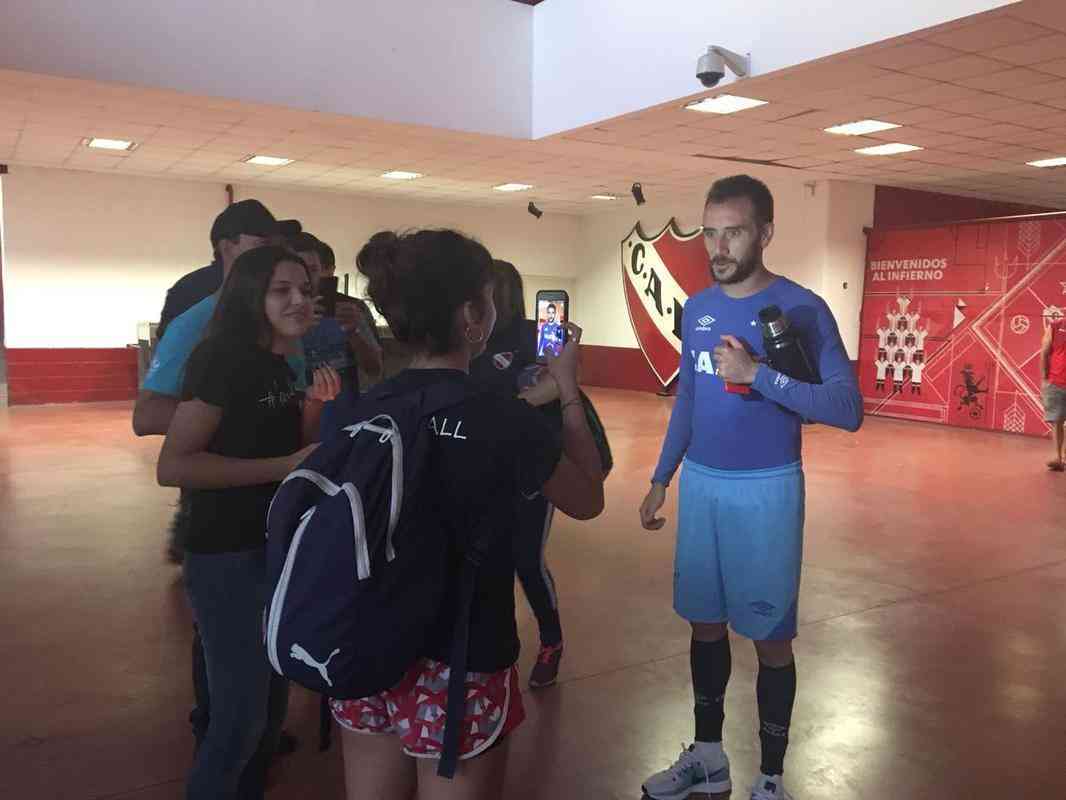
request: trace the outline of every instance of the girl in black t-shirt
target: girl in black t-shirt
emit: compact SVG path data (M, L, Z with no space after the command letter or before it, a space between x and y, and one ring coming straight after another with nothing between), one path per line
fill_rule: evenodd
M454 539L486 522L495 533L478 573L469 634L466 713L460 727L460 764L453 783L436 776L436 763L442 748L451 643L457 604L452 596L444 600L437 638L424 643L423 655L396 687L363 700L333 702L334 716L342 727L348 797L412 798L496 798L501 797L509 734L524 717L515 666L519 647L514 609L512 540L516 526L516 496L540 492L561 511L581 520L597 516L603 508L602 464L587 423L576 380L579 328L570 326L571 343L547 366L559 388L563 418L561 437L534 408L512 395L483 392L448 410L447 419L432 420L437 442L430 461L443 503L441 534ZM451 230L424 230L401 235L385 232L375 235L359 253L357 267L369 280L369 295L398 340L415 350L410 369L392 379L399 387L415 389L438 381L466 381L473 360L483 352L496 320L491 257L483 246Z
M186 588L203 643L211 702L210 723L189 775L187 798L261 798L267 764L276 747L287 699L286 682L274 676L262 648L261 618L266 597L265 532L267 509L277 485L309 452L307 432L316 430L321 408L339 390L339 377L331 370L319 370L302 406L293 374L284 358L310 326L312 307L307 269L297 256L281 247L261 247L242 254L233 264L205 339L196 347L187 364L182 397L169 428L157 465L160 484L184 488L189 504L189 532L184 567Z
M520 388L519 383L536 371L537 324L526 318L523 281L518 271L510 262L496 260L493 264L495 301L497 321L484 352L471 362L470 375L480 386L506 396L518 396L532 406L539 407L554 431L560 426L559 391L554 379L544 370L532 385ZM541 688L555 684L563 648L563 638L555 582L547 563L545 552L555 507L538 491L531 497L522 495L515 497L516 523L513 545L516 570L521 586L538 622L540 649L529 680L530 688Z

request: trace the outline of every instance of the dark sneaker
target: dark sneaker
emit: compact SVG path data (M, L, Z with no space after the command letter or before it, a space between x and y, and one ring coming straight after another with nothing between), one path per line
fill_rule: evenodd
M542 645L540 649L536 663L533 668L529 681L529 686L534 689L547 687L553 685L557 680L559 665L563 651L563 645L561 642L555 645Z

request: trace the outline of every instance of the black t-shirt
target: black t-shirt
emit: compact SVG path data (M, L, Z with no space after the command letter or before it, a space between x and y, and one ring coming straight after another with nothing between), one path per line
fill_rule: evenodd
M230 457L251 459L284 456L296 452L301 444L301 410L293 373L284 357L253 345L232 343L212 336L199 344L187 362L182 400L198 399L223 410L220 424L207 448L207 452ZM187 547L193 553L237 552L265 546L266 515L277 484L220 489L185 489L190 514Z
M519 375L524 369L537 363L536 351L537 335L536 321L516 319L505 328L495 330L486 345L485 352L470 363L470 377L480 387L496 394L514 397L518 392L517 382ZM554 430L561 431L562 425L561 405L558 400L538 407L539 412L546 418Z
M157 331L157 338L161 340L167 326L178 316L207 297L215 293L222 286L223 272L221 262L215 261L210 264L187 274L181 278L168 290Z
M480 387L501 395L514 396L517 392L517 379L522 370L536 363L536 322L517 318L504 328L497 327L486 344L485 352L470 363L470 376Z
M562 453L559 437L534 408L515 398L483 392L437 416L436 424L439 432L431 457L430 474L435 476L442 533L453 542L452 568L456 579L442 607L437 639L428 643L424 654L447 663L450 659L457 601L458 577L462 561L459 546L466 536L485 524L492 533L487 555L479 570L471 617L468 671L493 672L510 667L518 658L519 642L515 617L514 588L515 569L512 550L519 496L538 492L555 470ZM412 389L442 380L465 380L461 372L446 370L408 370L395 378L401 387Z

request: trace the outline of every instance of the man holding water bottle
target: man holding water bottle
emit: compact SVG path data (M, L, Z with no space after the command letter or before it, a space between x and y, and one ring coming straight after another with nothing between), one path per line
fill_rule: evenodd
M674 589L674 610L692 624L691 665L695 697L696 740L669 769L651 776L642 787L653 800L680 800L694 793L723 793L732 790L729 763L722 746L725 692L732 666L727 625L754 643L759 661L757 693L762 751L761 772L751 791L750 800L786 800L782 776L796 686L792 641L796 637L805 504L801 452L801 424L807 420L855 431L864 416L856 378L830 309L818 295L766 269L762 254L773 238L773 198L766 185L744 174L714 182L707 196L702 220L714 286L689 298L684 314L678 394L652 485L639 511L646 530L661 530L666 520L656 515L664 504L668 485L682 460ZM775 305L821 381L802 380L766 364L760 312Z

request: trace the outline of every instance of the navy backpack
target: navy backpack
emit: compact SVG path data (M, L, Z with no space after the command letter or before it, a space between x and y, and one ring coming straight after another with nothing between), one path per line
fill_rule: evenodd
M267 524L267 554L270 600L263 615L268 659L277 673L309 689L335 699L359 699L395 686L419 657L438 621L445 589L456 579L449 569L450 541L440 523L435 480L428 467L437 436L430 427L430 418L470 398L476 391L465 377L444 380L412 390L392 380L375 387L358 405L361 421L337 431L282 482L269 508ZM452 778L457 763L460 723L465 713L465 674L470 611L477 570L485 548L487 532L474 531L465 545L459 608L453 641L446 726L439 775Z

